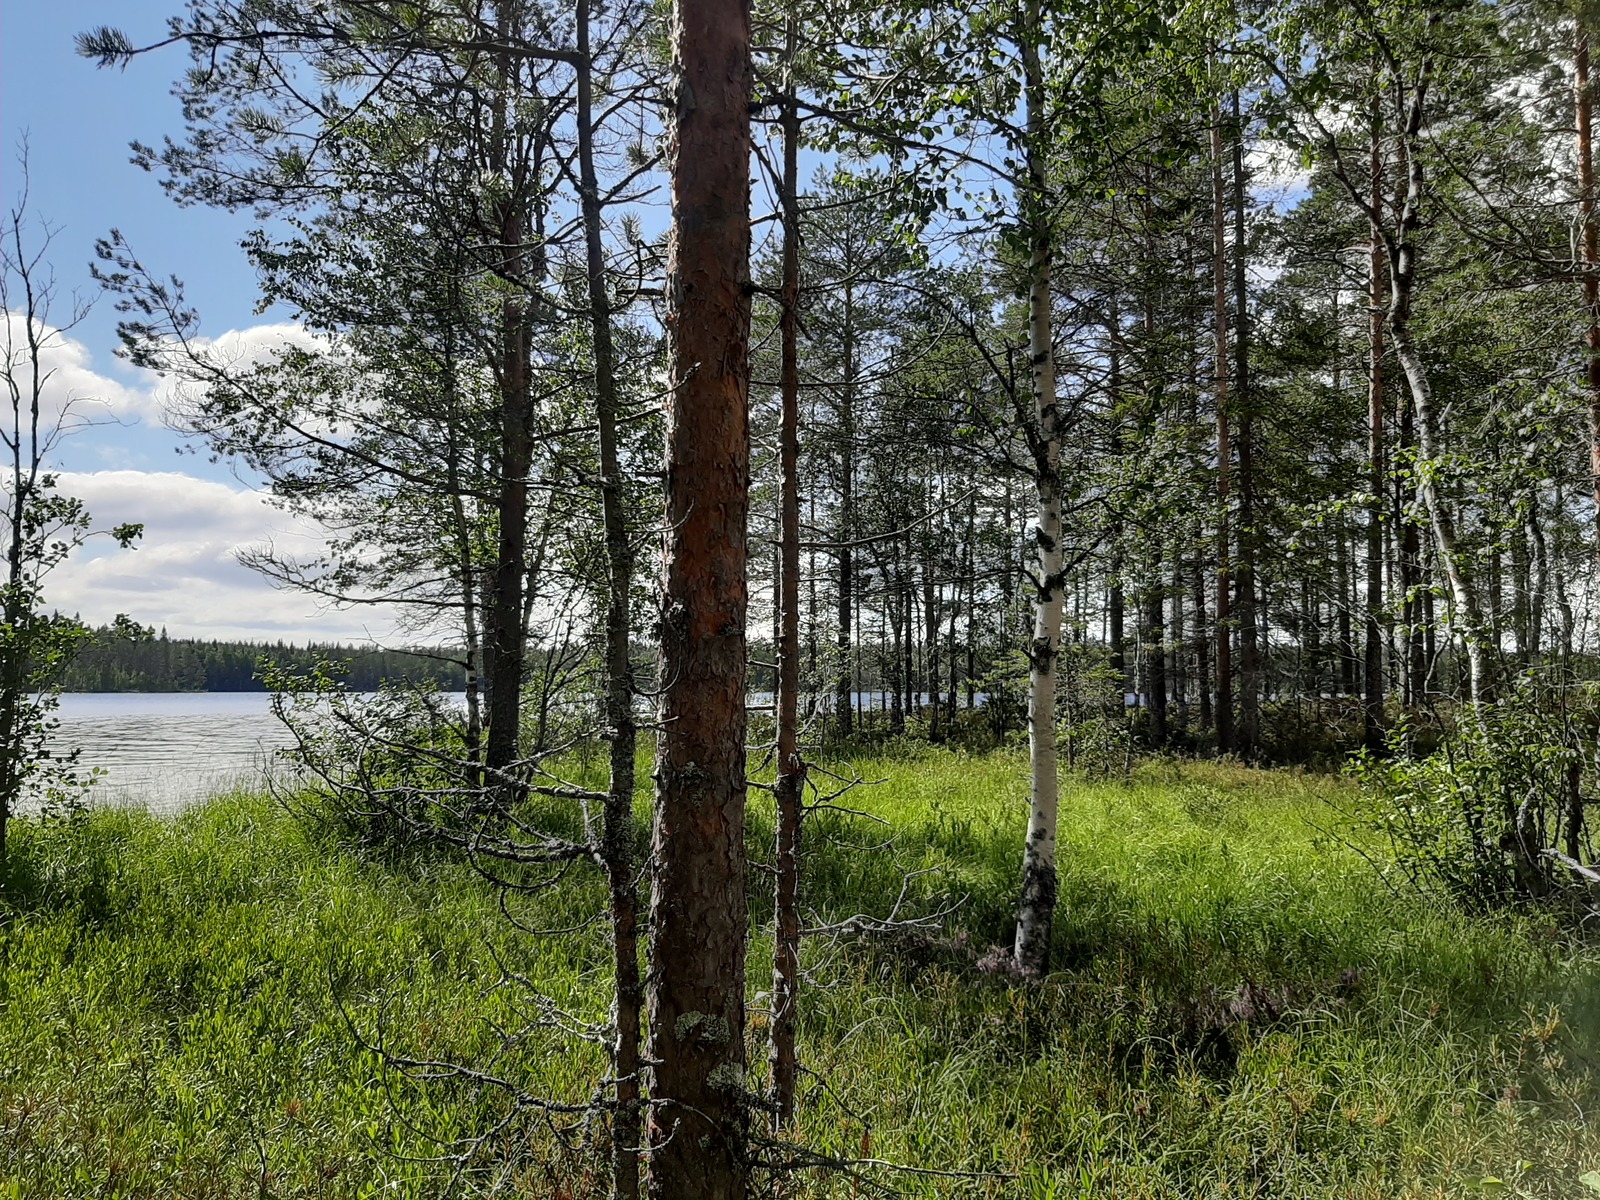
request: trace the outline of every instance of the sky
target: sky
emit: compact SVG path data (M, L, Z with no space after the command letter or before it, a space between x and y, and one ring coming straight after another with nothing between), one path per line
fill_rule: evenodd
M287 640L387 640L393 617L382 609L332 610L301 594L277 590L235 560L237 550L265 543L309 553L323 544L319 529L274 508L248 474L186 442L162 420L163 381L118 359L114 297L104 296L50 348L52 402L74 401L82 427L60 444L53 464L61 470L61 491L85 500L97 530L139 521L147 528L136 550L119 550L105 537L88 544L45 580L45 603L97 625L121 613L177 636ZM159 39L181 0L76 0L48 3L17 1L0 7L0 198L11 211L25 182L18 158L27 146L30 215L36 240L44 219L55 232L46 257L58 282L53 324L64 324L75 300L93 298L89 267L96 240L116 228L153 274L179 276L202 318L202 333L262 351L284 333L282 313L257 314L255 279L240 247L251 217L179 206L165 195L157 178L130 164L130 141L153 143L182 131L181 111L169 88L188 63L181 46L136 59L124 70L99 68L74 53L73 35L105 23L121 28L138 45Z

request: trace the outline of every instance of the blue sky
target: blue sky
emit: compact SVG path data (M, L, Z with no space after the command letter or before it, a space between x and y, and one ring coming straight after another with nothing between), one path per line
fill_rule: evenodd
M49 254L60 288L57 313L70 306L70 292L91 293L88 267L96 239L117 227L152 272L179 275L212 336L238 330L245 344L265 345L274 336L272 315L256 315L254 280L238 244L251 225L249 215L179 207L163 193L158 179L130 164L129 142L181 134L181 111L169 88L188 60L181 46L135 60L126 70L102 69L74 54L73 36L100 24L115 25L140 44L158 39L182 0L15 1L0 9L0 192L9 210L23 183L17 159L26 136L30 163L30 213L57 229ZM99 527L144 520L148 529L140 549L127 554L102 542L82 551L47 581L46 601L98 623L121 611L177 635L317 639L385 637L390 627L385 613L320 611L309 598L275 591L233 560L235 549L269 540L312 550L320 543L316 530L273 509L231 466L189 451L160 418L160 382L115 359L117 313L107 296L51 352L59 391L104 402L102 422L65 440L58 456L65 490L85 498Z

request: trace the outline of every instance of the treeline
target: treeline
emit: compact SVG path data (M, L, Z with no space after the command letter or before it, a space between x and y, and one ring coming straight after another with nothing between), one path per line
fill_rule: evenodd
M263 664L294 674L307 674L320 664L335 664L345 685L352 691L375 691L383 681L407 681L433 684L444 690L462 690L464 673L446 652L374 649L329 643L235 642L168 637L166 630L132 636L108 626L96 630L93 639L65 669L62 679L63 692L262 692L268 690Z

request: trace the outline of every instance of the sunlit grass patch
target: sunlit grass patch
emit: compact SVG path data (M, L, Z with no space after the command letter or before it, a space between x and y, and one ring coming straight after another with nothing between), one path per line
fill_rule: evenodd
M1024 760L906 746L832 767L873 781L813 815L807 834L806 901L818 924L858 915L944 913L932 930L808 943L801 1053L806 1066L800 1134L817 1150L963 1174L894 1178L901 1191L925 1196L1360 1197L1582 1196L1578 1175L1600 1164L1600 999L1600 955L1547 919L1464 917L1388 887L1362 855L1381 853L1342 813L1350 798L1338 779L1198 764L1146 766L1127 780L1065 781L1061 838L1062 900L1050 977L1021 984L987 950L1008 943L1026 804ZM594 870L509 906L527 925L574 931L540 938L513 930L493 888L459 855L354 852L261 799L234 795L172 819L99 812L70 836L18 824L13 915L0 939L0 1174L23 1196L433 1196L444 1186L440 1150L506 1116L505 1097L462 1081L418 1084L387 1066L371 1042L412 1058L473 1064L549 1097L586 1100L605 1070L599 1048L546 1030L506 1043L528 1020L526 991L503 981L509 967L582 1021L607 1020L609 959L603 925L585 924L604 893ZM507 1184L532 1197L599 1195L602 1145L564 1146L547 1124L529 1118L479 1150L480 1183L509 1160ZM769 986L770 878L752 867L751 994ZM849 1180L812 1174L790 1182L790 1195L854 1195ZM752 793L751 856L769 854L770 801ZM759 1002L749 1032L754 1076L765 1057ZM641 773L638 811L643 836L649 777Z

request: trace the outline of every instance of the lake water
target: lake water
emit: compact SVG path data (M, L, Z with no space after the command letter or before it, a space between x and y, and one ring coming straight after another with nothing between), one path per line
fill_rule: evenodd
M92 803L142 806L158 812L171 812L237 786L259 787L276 760L275 752L292 744L287 730L272 716L269 693L67 693L60 696L60 726L55 743L58 750L80 749L80 767L104 772L91 791ZM888 698L883 693L861 694L857 702L873 708L886 707ZM755 709L771 708L771 693L753 693L749 701Z
M90 793L93 803L141 806L166 813L239 785L259 787L277 749L290 745L290 735L271 713L268 693L70 693L61 695L56 745L63 750L79 748L81 768L100 768L104 773Z

